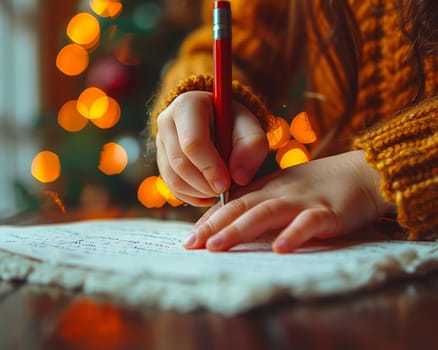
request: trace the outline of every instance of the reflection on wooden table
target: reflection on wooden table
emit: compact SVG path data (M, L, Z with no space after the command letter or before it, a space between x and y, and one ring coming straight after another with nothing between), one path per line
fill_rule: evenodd
M0 281L0 349L320 349L438 349L438 344L438 272L411 280L395 281L377 289L331 298L327 298L305 302L287 298L230 318L204 310L200 310L185 314L148 308L140 305L136 307L124 305L119 301L97 296L83 295L80 290L66 291L54 286L38 286L14 282ZM87 214L70 212L68 217L39 214L25 214L3 221L4 223L26 224L67 221L101 217L132 217L146 214L140 211L115 209L104 213ZM195 220L198 213L182 208L175 212L156 211L152 216L162 219Z

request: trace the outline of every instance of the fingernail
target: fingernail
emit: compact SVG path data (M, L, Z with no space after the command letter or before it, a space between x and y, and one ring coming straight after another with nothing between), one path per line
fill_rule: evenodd
M207 243L207 247L210 251L210 249L215 250L221 249L223 245L223 238L219 236L215 236L215 237L210 238Z
M226 189L225 183L219 180L215 180L213 183L213 185L215 192L219 194L224 192Z
M279 239L275 244L276 251L282 253L286 253L290 251L289 245L286 239L282 238L283 239Z
M189 248L193 247L196 241L196 235L193 233L191 233L185 240L183 244L184 247Z
M243 167L238 167L240 168L236 169L235 179L237 183L241 185L245 185L248 184L252 177L252 174L247 168Z

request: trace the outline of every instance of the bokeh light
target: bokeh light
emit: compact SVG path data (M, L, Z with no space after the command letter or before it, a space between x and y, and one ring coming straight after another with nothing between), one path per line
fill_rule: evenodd
M102 17L110 17L114 19L115 18L121 14L123 6L121 2L117 0L90 0L89 5L92 10L98 15Z
M65 307L56 324L55 332L65 344L65 348L100 349L120 349L126 332L119 310L115 306L108 302L102 303L97 303L89 299L79 299L79 297Z
M111 142L104 145L100 155L100 159L98 169L107 175L113 175L120 174L126 167L128 163L128 157L126 152L123 147L113 142Z
M171 195L171 191L170 190L161 177L160 175L156 180L156 187L159 193L167 200L170 196Z
M31 166L31 173L34 178L43 183L49 183L54 181L58 179L61 173L61 166L60 161L58 155L53 152L45 150L38 153L33 159Z
M89 56L87 50L82 47L82 46L72 43L63 47L59 52L56 59L56 66L60 71L69 76L76 76L84 72L88 66L89 62Z
M100 26L98 20L94 16L89 13L85 12L81 12L74 16L69 22L67 26L67 36L75 43L88 48L94 47L100 39Z
M300 142L306 144L315 142L317 139L316 135L310 123L308 114L305 112L301 112L292 120L290 128L290 132L295 139Z
M160 175L156 181L156 187L158 191L166 200L171 206L176 207L181 205L185 203L184 202L176 198L168 187L167 185L161 177Z
M136 7L133 13L133 18L132 16L133 21L137 27L146 30L151 30L157 26L162 14L161 8L156 4L152 2L144 2L144 3Z
M70 132L76 132L81 130L88 124L88 119L83 116L78 112L77 107L77 100L70 100L65 103L60 109L58 113L58 122L61 127Z
M148 208L159 208L163 206L166 202L166 198L158 191L157 184L158 176L150 176L142 181L138 189L137 193L137 197L141 204Z
M125 135L120 137L115 141L119 144L119 145L123 147L127 153L128 154L129 162L133 162L137 161L142 154L141 146L139 141L134 137L130 135Z
M286 144L289 140L291 135L289 129L289 125L287 121L283 118L279 117L275 117L273 124L270 129L266 133L270 149L277 149L281 147Z
M107 98L108 105L106 110L102 116L98 118L92 118L91 121L93 124L102 129L107 129L112 127L116 125L120 118L121 112L120 106L118 102L114 99L110 97Z
M85 87L76 100L67 101L58 111L58 125L68 132L77 132L85 128L90 120L97 128L106 129L114 127L121 118L120 102L108 95L118 98L127 91L127 87L132 77L135 67L126 67L140 64L142 57L139 52L138 37L135 31L154 31L163 16L161 8L157 4L149 2L135 6L131 18L133 24L124 29L120 22L111 23L106 19L102 20L98 17L104 17L114 19L120 15L123 9L123 3L119 0L88 0L90 10L78 13L70 19L66 28L66 33L71 42L60 49L56 58L56 66L64 75L77 76L89 70L83 80ZM124 178L138 168L131 167L140 163L132 160L139 160L141 153L140 141L129 135L121 136L116 134L112 141L103 145L97 167L105 175L115 175L124 172ZM157 208L167 204L176 207L185 203L177 199L160 176L153 176L144 180L139 186L137 195L140 202L148 208ZM40 182L54 182L61 174L61 166L59 158L54 152L44 151L35 156L31 168L32 175ZM100 61L103 70L96 69L91 52L100 45L101 36L109 39L112 43L111 55L100 57L111 57L106 61ZM57 203L62 203L56 192L46 194ZM289 128L285 128L284 135L288 134L287 139L277 144L277 148L290 138ZM99 79L90 79L94 74ZM110 58L114 63L109 66Z
M310 155L308 151L304 145L299 142L295 140L290 140L287 144L279 149L276 154L276 160L282 170L283 169L296 165L310 161Z
M175 197L172 193L171 193L168 199L167 198L167 203L171 205L172 207L176 207L180 206L184 204L184 202Z
M81 115L88 119L96 119L101 117L107 112L109 103L109 99L105 92L100 89L96 87L89 87L82 92L78 98L77 103L77 109Z
M142 181L138 189L137 194L138 199L142 204L148 208L159 208L163 206L166 202L175 208L184 204L184 202L176 198L173 194L160 176L150 176Z

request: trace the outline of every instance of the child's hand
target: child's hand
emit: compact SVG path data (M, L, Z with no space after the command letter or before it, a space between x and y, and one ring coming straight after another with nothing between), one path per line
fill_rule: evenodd
M156 137L157 151L157 161L161 176L176 197L191 205L200 206L208 206L213 204L215 196L229 189L231 180L240 185L247 185L262 163L268 151L268 145L265 133L257 119L249 110L239 103L233 103L234 127L233 131L232 150L230 155L229 164L225 164L217 151L211 138L212 130L213 107L212 94L208 92L195 91L185 93L177 97L158 117L158 132Z
M206 246L210 251L219 251L226 250L240 243L252 240L268 231L278 230L279 234L271 246L275 252L282 253L291 251L312 237L325 238L347 233L375 220L378 216L393 210L393 204L384 201L379 192L379 173L367 165L362 151L353 151L347 153L306 163L280 171L273 175L256 182L234 194L234 199L223 207L217 206L210 209L195 225L194 234L188 237L185 244L186 248L201 248Z

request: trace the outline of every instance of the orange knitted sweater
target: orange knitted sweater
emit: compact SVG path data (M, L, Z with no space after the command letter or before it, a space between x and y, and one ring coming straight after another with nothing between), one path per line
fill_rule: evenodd
M398 1L349 0L349 4L360 31L362 56L358 73L358 92L355 108L341 134L324 146L323 154L335 154L354 148L362 148L370 165L381 173L381 190L384 197L396 204L398 221L405 228L409 239L427 239L438 238L438 130L438 58L436 49L421 57L422 69L419 74L418 60L409 54L413 43L400 28L400 15L393 5ZM292 80L290 63L285 59L288 0L232 0L233 29L233 95L236 100L246 105L259 119L264 127L268 127L269 117L279 102L283 104ZM150 116L152 134L156 134L156 119L160 112L170 104L175 97L188 90L212 90L212 39L211 12L212 0L204 0L204 23L200 28L189 35L182 44L177 57L165 73ZM332 126L338 124L342 109L342 93L337 86L324 58L319 57L317 61L308 63L307 78L312 88L312 96L319 96L319 117L311 121L321 141L330 132ZM312 34L310 30L307 38L303 38L303 50L308 50L306 57L310 60L316 57ZM413 103L417 92L417 75L422 73L426 79L421 101Z

